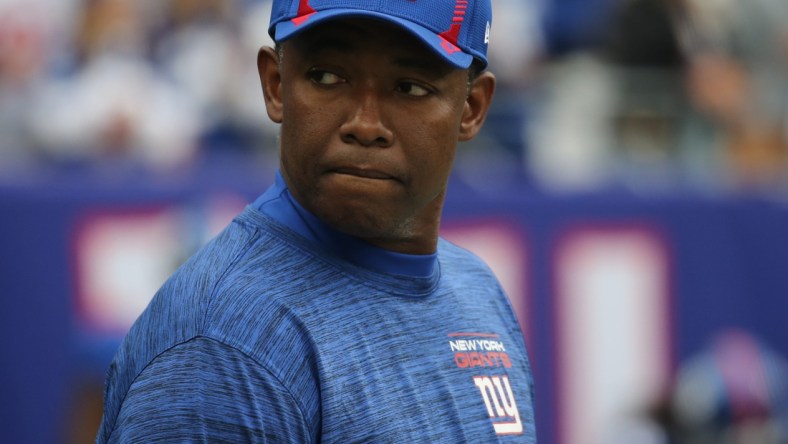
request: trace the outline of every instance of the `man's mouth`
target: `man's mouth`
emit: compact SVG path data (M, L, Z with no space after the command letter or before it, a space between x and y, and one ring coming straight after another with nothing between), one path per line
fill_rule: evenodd
M394 176L372 168L356 167L340 167L340 168L331 169L333 173L353 176L370 179L385 180L397 180Z

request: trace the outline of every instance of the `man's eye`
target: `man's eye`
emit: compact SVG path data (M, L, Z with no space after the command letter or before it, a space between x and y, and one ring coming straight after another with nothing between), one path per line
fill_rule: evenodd
M316 83L323 85L335 85L343 82L342 78L335 74L327 71L317 70L311 70L309 73L309 78Z
M428 96L431 92L426 88L417 84L410 82L403 82L397 86L397 90L402 93L418 97Z

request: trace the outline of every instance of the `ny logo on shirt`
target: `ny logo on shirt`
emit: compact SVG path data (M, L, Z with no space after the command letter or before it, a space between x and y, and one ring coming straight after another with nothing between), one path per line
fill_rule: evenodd
M489 416L493 422L493 427L497 435L506 435L521 434L523 431L523 427L508 377L509 376L477 376L473 377L474 383L479 390L486 406Z

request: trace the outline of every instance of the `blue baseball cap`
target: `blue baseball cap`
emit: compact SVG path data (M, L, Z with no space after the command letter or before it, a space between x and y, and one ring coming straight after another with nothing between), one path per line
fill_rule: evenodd
M276 42L280 43L311 27L329 20L352 17L365 17L383 20L396 25L410 32L421 40L437 54L451 64L462 69L470 67L474 58L480 61L485 68L487 64L487 53L492 17L491 0L274 0L273 5L269 33Z

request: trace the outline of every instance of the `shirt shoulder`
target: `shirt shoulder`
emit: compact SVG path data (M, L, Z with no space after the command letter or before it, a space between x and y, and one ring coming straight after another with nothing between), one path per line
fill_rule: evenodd
M442 276L442 280L468 282L475 282L480 285L486 286L502 294L504 293L496 276L487 263L486 263L474 253L466 249L444 239L440 237L438 245L439 258Z
M287 354L293 358L285 362L303 362L304 354L309 352L308 339L302 340L306 345L300 348L276 345L277 331L266 327L276 321L264 318L265 313L277 313L274 299L259 297L266 292L266 273L259 264L276 263L283 257L291 256L287 244L263 226L252 223L242 214L217 236L188 259L163 285L129 331L110 365L105 390L105 413L102 430L112 424L125 407L133 388L153 368L160 368L161 362L169 362L166 357L176 355L185 349L195 353L193 347L184 345L209 340L249 357L248 368L257 365L267 370L265 358L254 350L269 349L272 357ZM309 367L301 365L300 370L285 382L290 387L310 380ZM261 344L263 335L250 335L254 328L265 330L270 344L264 348ZM259 323L237 323L242 315L259 316ZM233 292L251 276L254 283L246 292ZM254 293L258 304L254 307L247 304ZM275 378L282 377L275 366L271 368ZM233 379L229 373L224 382ZM258 313L250 313L252 307Z
M292 387L287 387L263 366L242 352L210 338L198 337L168 349L151 361L130 386L115 421L104 421L97 442L311 442L317 431L314 421L305 414L303 407L291 393Z

